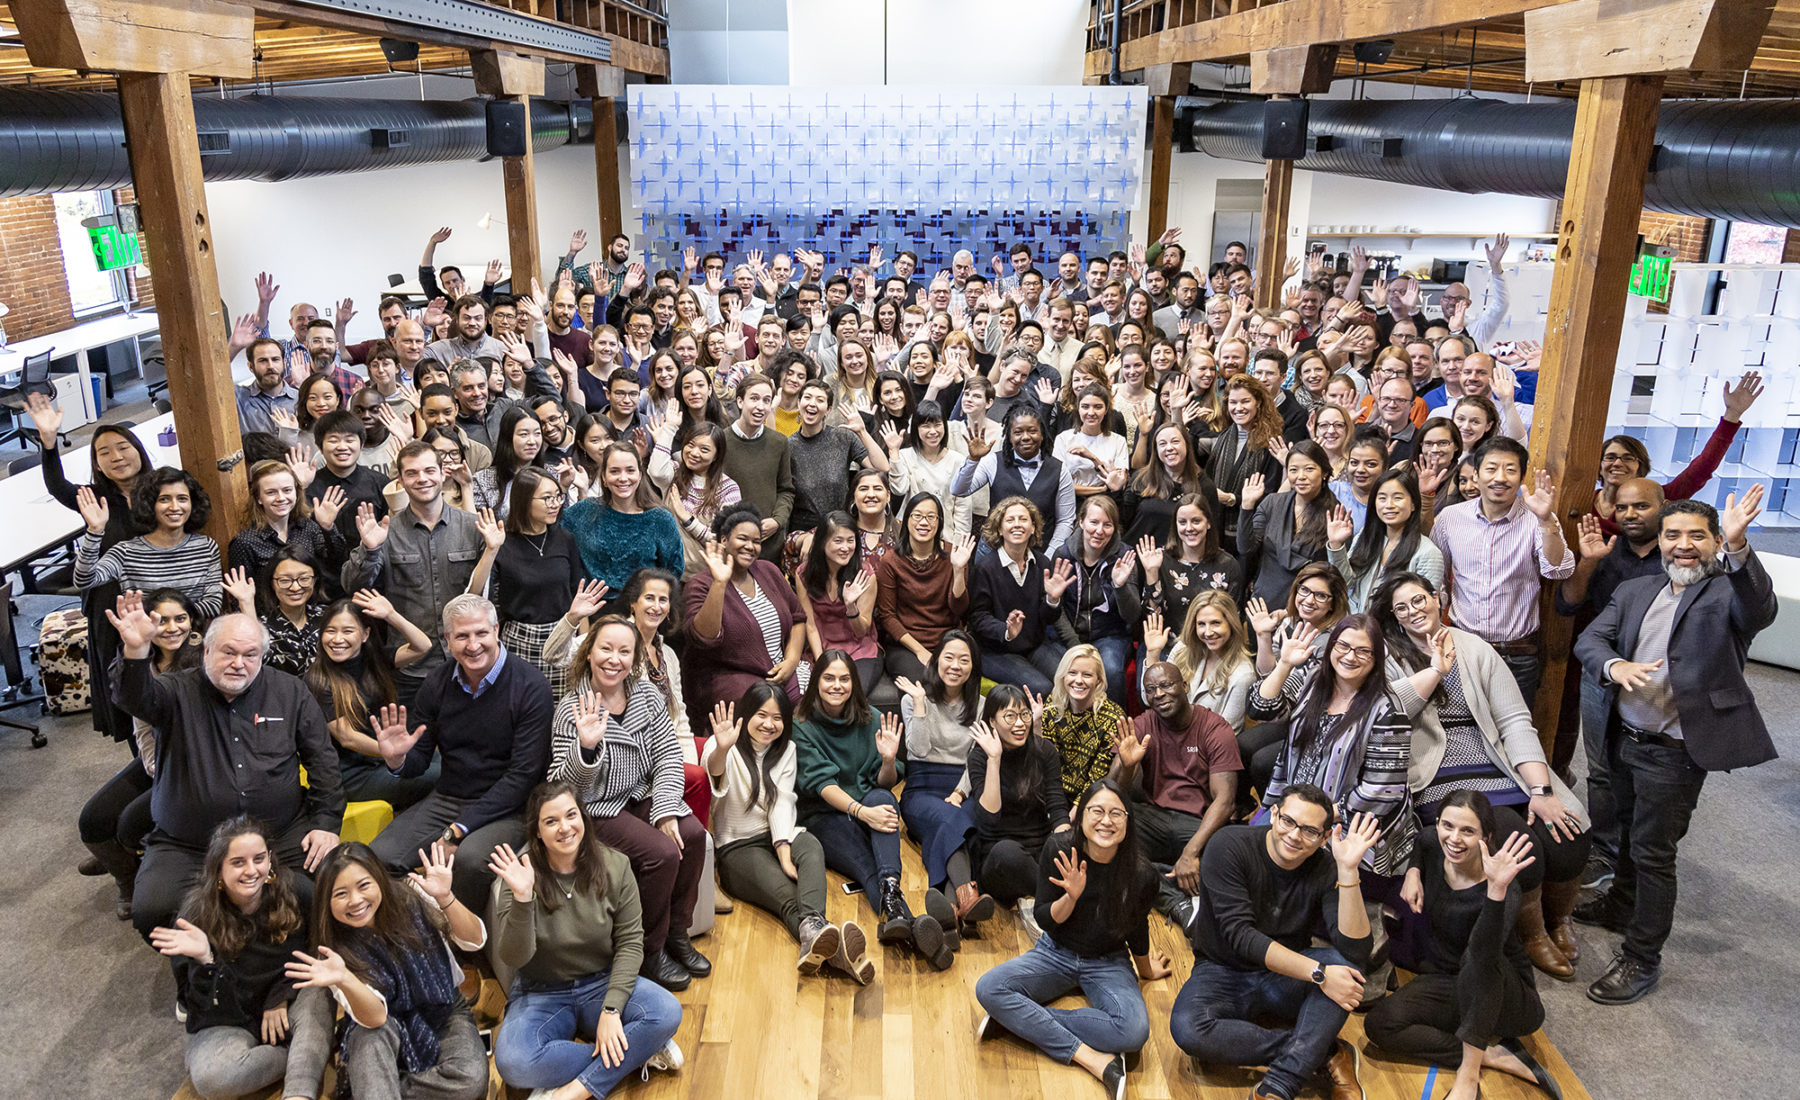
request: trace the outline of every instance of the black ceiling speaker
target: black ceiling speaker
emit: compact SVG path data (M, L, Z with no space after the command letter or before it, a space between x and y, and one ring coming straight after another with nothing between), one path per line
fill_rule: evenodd
M499 157L517 157L525 155L529 138L525 105L522 101L507 99L494 99L486 101L486 139L488 155Z
M383 37L379 41L381 50L389 64L416 61L419 55L420 48L418 43Z
M1266 160L1302 160L1307 152L1307 130L1310 102L1303 98L1269 99L1264 106L1262 157Z
M1365 64L1380 64L1386 62L1392 54L1396 44L1393 40L1378 40L1355 43L1353 47L1353 57L1357 62Z

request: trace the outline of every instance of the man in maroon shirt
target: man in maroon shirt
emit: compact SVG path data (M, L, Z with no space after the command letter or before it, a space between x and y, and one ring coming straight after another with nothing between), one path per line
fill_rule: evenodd
M1216 713L1189 702L1189 683L1178 667L1168 661L1151 664L1143 676L1143 694L1150 708L1132 722L1122 718L1115 740L1116 754L1110 777L1133 796L1131 809L1144 856L1165 871L1158 893L1157 909L1185 929L1196 911L1201 853L1208 839L1227 822L1235 800L1238 775L1243 766L1231 726Z

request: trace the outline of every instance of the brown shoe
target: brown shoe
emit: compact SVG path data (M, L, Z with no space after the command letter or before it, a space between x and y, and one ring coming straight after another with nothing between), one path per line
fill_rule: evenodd
M1367 1100L1359 1080L1360 1050L1351 1043L1341 1039L1336 1042L1336 1049L1326 1063L1325 1071L1331 1083L1330 1100Z
M1570 917L1580 890L1580 884L1577 879L1562 883L1546 882L1542 887L1544 923L1551 941L1571 966L1578 962L1581 954L1579 944L1575 937L1573 924Z
M839 926L840 938L836 954L827 963L850 976L861 985L868 985L874 976L874 964L866 955L867 935L853 919Z
M973 883L965 883L956 889L954 907L955 917L959 924L963 922L978 923L992 918L997 905L991 896L980 892L978 887Z
M1553 942L1547 932L1543 902L1543 887L1525 893L1522 899L1515 929L1529 958L1536 969L1558 980L1567 981L1574 977L1575 969Z

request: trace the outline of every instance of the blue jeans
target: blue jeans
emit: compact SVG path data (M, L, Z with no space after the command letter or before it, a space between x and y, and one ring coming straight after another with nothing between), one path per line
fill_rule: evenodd
M1060 641L1047 637L1040 646L1028 654L987 652L982 655L983 672L985 677L999 683L1021 685L1042 696L1047 696L1051 689L1056 669L1066 650Z
M1203 1063L1233 1066L1268 1066L1261 1089L1290 1100L1328 1060L1348 1013L1309 981L1290 978L1266 970L1248 971L1220 966L1205 959L1196 959L1192 973L1177 995L1171 1011L1170 1026L1173 1039L1183 1051ZM1349 965L1337 951L1327 948L1311 948L1300 953L1324 965ZM1295 1021L1291 1029L1269 1029L1249 1021L1262 1015Z
M1135 644L1129 637L1115 636L1092 639L1092 643L1100 653L1107 680L1107 692L1110 699L1122 708L1126 707L1130 689L1127 679L1127 669L1135 653Z
M1149 1017L1129 955L1123 950L1105 957L1086 958L1059 946L1046 932L1027 953L996 965L978 980L976 991L978 1001L995 1022L1063 1064L1070 1063L1081 1044L1107 1054L1138 1051L1149 1041ZM1050 1009L1045 1004L1080 988L1091 1007L1074 1009Z
M1609 893L1618 911L1630 915L1622 949L1625 956L1652 967L1660 966L1661 950L1671 931L1677 898L1676 861L1678 843L1687 833L1706 775L1683 748L1636 742L1621 734L1612 739L1611 776L1622 833L1615 879Z
M556 1089L577 1079L594 1097L605 1097L623 1078L637 1071L674 1036L681 1022L682 1008L674 996L647 978L639 978L620 1016L627 1046L622 1063L608 1068L594 1052L594 1037L607 992L610 974L600 973L574 982L539 985L517 978L494 1048L494 1062L505 1083L523 1089Z
M881 914L882 882L889 877L898 879L901 873L900 832L885 833L875 830L843 813L829 811L807 821L805 828L818 839L824 851L826 866L861 885L870 906L877 915ZM860 800L867 807L897 806L891 791L877 788Z

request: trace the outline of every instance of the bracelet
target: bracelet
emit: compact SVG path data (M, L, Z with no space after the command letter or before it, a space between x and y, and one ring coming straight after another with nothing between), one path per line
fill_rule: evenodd
M1360 888L1360 878L1358 880L1346 883L1341 881L1336 883L1337 888L1341 889L1350 888Z

